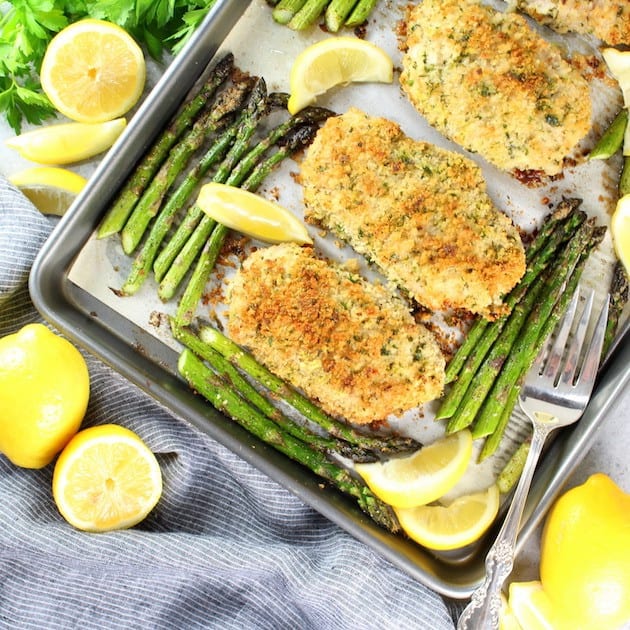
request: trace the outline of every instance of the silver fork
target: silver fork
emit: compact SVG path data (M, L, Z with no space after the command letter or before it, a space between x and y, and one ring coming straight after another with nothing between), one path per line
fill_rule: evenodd
M502 527L486 558L486 576L484 582L473 594L470 602L458 620L458 630L493 630L498 628L501 590L504 582L513 569L516 540L525 503L535 468L549 433L555 429L569 425L577 421L583 413L590 398L597 373L605 332L608 310L609 296L597 320L588 348L582 354L593 303L593 291L588 297L574 332L571 344L567 344L576 314L580 290L578 286L563 318L556 328L556 333L540 351L522 386L519 396L520 406L533 423L533 433L529 453Z

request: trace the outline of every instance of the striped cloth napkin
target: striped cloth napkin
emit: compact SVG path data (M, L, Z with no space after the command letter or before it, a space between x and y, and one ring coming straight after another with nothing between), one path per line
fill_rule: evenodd
M52 465L40 470L18 469L0 454L0 628L83 629L123 628L320 629L351 628L452 629L456 604L446 601L386 561L231 452L170 414L146 395L92 356L86 356L91 376L91 398L84 426L110 422L123 425L138 433L157 456L163 473L164 493L157 507L145 521L131 530L91 535L73 529L59 515L51 495ZM27 283L31 263L54 225L0 176L0 335L5 336L29 322L42 321L29 299Z

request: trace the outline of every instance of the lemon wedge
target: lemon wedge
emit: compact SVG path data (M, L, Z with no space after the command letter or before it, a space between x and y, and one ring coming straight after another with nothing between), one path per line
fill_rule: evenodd
M9 176L9 181L21 190L43 214L47 214L60 216L64 214L77 195L84 187L87 181L84 177L72 171L58 167L31 167Z
M129 528L143 520L156 505L162 493L162 479L160 467L154 455L137 434L123 427L111 423L82 430L73 437L63 450L56 463L53 476L53 497L62 516L72 525L80 530L98 532Z
M617 203L616 208L611 218L611 232L614 246L617 256L623 265L627 273L630 274L630 193L620 198Z
M110 148L125 128L127 122L123 117L107 122L90 124L86 123L65 123L46 126L6 139L5 144L16 151L26 159L42 164L69 164L79 162L95 156Z
M630 108L630 51L623 51L613 48L603 48L602 55L610 72L618 82L623 95L625 106Z
M569 630L569 626L562 624L553 611L553 605L539 580L529 582L512 582L509 587L509 609L522 630Z
M104 122L122 116L136 104L143 92L146 76L146 67L142 50L128 32L116 25L106 21L94 19L84 19L71 24L59 32L49 43L42 62L40 77L43 90L57 110L72 120L88 123Z
M524 630L520 625L510 606L506 596L501 591L500 598L501 603L499 613L499 626L498 630Z
M318 96L337 86L354 82L370 82L391 83L393 79L393 62L385 51L371 42L353 37L332 37L320 41L306 48L296 57L290 72L290 98L288 104L288 111L293 114L315 101Z
M224 184L210 183L203 186L200 190L197 201L198 206L210 217L225 226L254 238L270 243L277 243L291 241L300 244L311 244L312 240L309 235L304 224L285 208L248 191Z
M443 496L458 482L468 467L472 453L472 437L470 431L462 430L435 442L406 457L394 458L385 461L355 465L356 470L375 494L392 507L409 508L427 504Z
M430 549L439 550L450 550L462 547L479 539L495 519L498 512L500 495L497 485L493 484L486 490L482 492L461 496L448 505L425 505L405 509L393 507L402 528L411 539Z

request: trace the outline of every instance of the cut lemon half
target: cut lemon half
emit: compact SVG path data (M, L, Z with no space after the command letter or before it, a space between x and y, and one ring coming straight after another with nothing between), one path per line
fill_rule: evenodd
M159 465L154 455L137 434L119 425L107 424L82 430L73 437L63 450L56 463L53 476L53 495L59 511L69 523L80 530L98 532L129 528L143 520L156 505L162 493L162 478Z
M26 159L43 164L67 164L76 163L93 157L110 148L125 128L127 122L123 117L108 122L91 124L85 123L65 123L46 126L6 139L5 144L16 151Z
M611 232L614 246L617 256L623 265L627 273L630 274L630 193L620 198L617 203L616 208L611 218Z
M562 622L554 612L552 603L539 580L529 582L512 582L509 587L509 609L519 625L524 630L570 630L570 626Z
M21 171L12 175L8 178L11 183L20 189L43 214L62 216L74 200L76 196L84 187L87 181L84 177L72 171L57 167L33 167Z
M371 42L353 37L332 37L320 41L308 47L297 56L290 71L290 98L288 102L288 111L293 114L315 101L318 96L337 86L354 82L370 82L391 83L393 79L393 62L385 51Z
M197 201L198 206L210 217L225 226L254 238L270 243L277 243L291 241L300 244L311 244L312 240L309 235L304 224L285 208L248 191L224 184L210 183L203 186L200 190Z
M143 92L146 76L146 70L143 51L125 29L106 21L93 19L85 19L71 24L58 33L48 45L42 63L40 74L42 88L54 106L60 112L72 120L89 123L103 122L122 116L136 104Z
M409 537L425 547L436 550L450 550L463 547L479 539L493 522L498 512L500 494L497 486L494 484L485 491L459 497L448 505L427 505L404 509L394 508L401 527Z
M455 486L467 469L472 453L472 437L470 431L466 429L443 438L406 457L394 458L381 462L362 464L356 464L355 468L372 491L380 498L393 507L408 508L427 504L440 498Z

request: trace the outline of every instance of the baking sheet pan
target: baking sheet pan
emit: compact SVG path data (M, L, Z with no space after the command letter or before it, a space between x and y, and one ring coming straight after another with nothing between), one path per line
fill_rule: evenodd
M226 49L234 53L237 67L265 78L270 90L287 91L290 66L297 53L308 44L327 35L316 29L300 34L274 24L265 0L248 2L218 1L187 48L176 58L142 104L123 135L101 163L68 214L60 222L36 260L29 282L33 301L43 316L77 343L89 349L168 408L173 413L227 446L408 573L444 595L457 598L467 597L483 578L483 559L494 529L478 544L463 553L435 555L406 540L381 530L355 506L354 502L330 488L321 489L321 479L260 442L193 394L176 373L178 344L172 340L165 317L152 315L168 313L173 306L160 303L149 281L133 299L119 297L114 290L121 285L131 258L122 258L118 238L95 240L94 232L116 190L215 57ZM560 434L541 463L530 494L520 545L531 534L568 476L581 459L605 418L607 409L628 382L630 346L627 333L621 337L602 374L593 399L581 422ZM532 229L541 217L544 201L575 195L584 199L584 206L605 222L614 202L614 191L606 189L608 164L591 162L568 171L563 179L535 189L517 184L511 177L480 161L492 199L526 229ZM396 82L390 86L359 85L332 93L324 104L341 113L354 104L370 114L385 116L399 123L408 135L454 150L460 150L431 129L402 96ZM394 26L402 8L387 2L379 4L367 30L367 36L400 60ZM280 191L280 203L297 213L301 213L299 189L290 176L298 165L288 162L266 182L261 194ZM590 264L587 276L601 296L607 285L612 249L609 236ZM332 257L350 255L313 231L317 247ZM599 90L595 102L603 118L614 94L612 90ZM476 471L476 482L483 485L491 471ZM424 422L425 431L435 431L430 422ZM586 45L577 38L571 45Z

